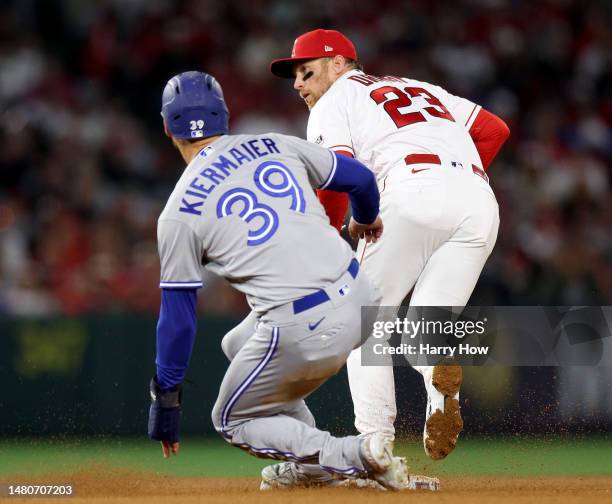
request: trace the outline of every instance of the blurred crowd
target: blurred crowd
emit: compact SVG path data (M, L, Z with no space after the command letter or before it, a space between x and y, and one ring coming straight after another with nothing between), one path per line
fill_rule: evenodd
M513 134L488 172L500 205L501 224L498 240L471 304L546 305L612 304L612 64L612 8L608 2L583 0L464 0L460 1L394 0L317 0L181 1L159 0L3 0L0 7L0 312L25 315L76 314L111 310L155 313L159 306L156 220L184 165L163 134L159 113L161 92L168 78L179 71L198 69L214 74L223 86L234 132L278 131L304 137L308 111L292 89L292 82L274 78L267 69L271 59L288 56L296 35L318 27L340 29L354 40L367 73L406 76L434 83L483 105L506 120ZM237 314L248 310L245 300L221 279L207 278L199 306L203 312Z

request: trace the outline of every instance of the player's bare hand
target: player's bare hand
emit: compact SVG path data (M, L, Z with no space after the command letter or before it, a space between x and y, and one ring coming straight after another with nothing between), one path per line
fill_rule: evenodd
M163 455L164 458L169 458L171 454L178 455L179 453L179 447L180 443L178 442L173 443L166 441L162 441L161 443Z
M383 223L379 215L375 221L370 224L363 224L359 223L352 218L350 220L348 230L351 238L356 239L358 238L365 239L367 243L374 243L380 238L383 232Z

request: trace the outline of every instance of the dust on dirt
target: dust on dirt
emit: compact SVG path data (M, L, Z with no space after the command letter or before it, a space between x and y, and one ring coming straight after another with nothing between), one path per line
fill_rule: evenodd
M396 503L418 498L419 503L500 504L535 503L540 504L612 502L612 476L588 477L459 477L446 477L441 479L442 488L440 492L419 491L389 492L352 488L278 490L263 492L259 491L259 478L178 477L99 467L68 474L56 474L44 476L2 478L2 483L26 482L39 484L48 483L72 483L76 493L65 504L131 504L230 503L270 504L293 503L316 504L349 502L353 504L370 503ZM37 504L49 503L58 504L64 499L35 498ZM11 497L10 502L32 502L32 498L26 499Z

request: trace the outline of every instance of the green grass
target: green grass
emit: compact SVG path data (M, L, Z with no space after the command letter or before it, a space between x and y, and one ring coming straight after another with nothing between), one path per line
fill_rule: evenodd
M539 438L477 439L461 440L454 451L448 458L441 461L432 461L424 453L420 443L401 444L397 450L398 454L406 456L413 471L439 475L504 475L508 476L597 475L612 475L612 437L594 437L583 439L560 438L548 439Z
M217 439L188 438L182 443L180 456L164 461L158 444L144 439L122 438L85 440L81 439L56 440L10 439L0 440L0 476L27 475L55 472L63 473L98 465L179 476L258 476L262 467L271 462L257 459ZM445 460L435 462L428 459L418 441L397 443L396 454L407 456L411 469L415 472L442 476L465 475L504 475L508 476L569 475L612 475L612 436L578 439L567 438L541 439L497 438L493 439L475 438L461 440L454 453Z

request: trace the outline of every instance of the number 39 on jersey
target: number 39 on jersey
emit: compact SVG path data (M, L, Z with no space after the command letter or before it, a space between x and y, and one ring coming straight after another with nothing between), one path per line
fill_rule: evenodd
M220 219L235 214L248 224L255 222L248 230L247 246L256 246L266 242L275 234L279 225L279 217L277 212L270 206L260 202L255 192L245 188L234 188L224 193L220 198L217 205L217 217ZM305 213L306 205L302 189L289 169L282 163L275 161L268 161L259 165L255 171L253 178L255 184L262 193L275 198L291 198L290 210Z

